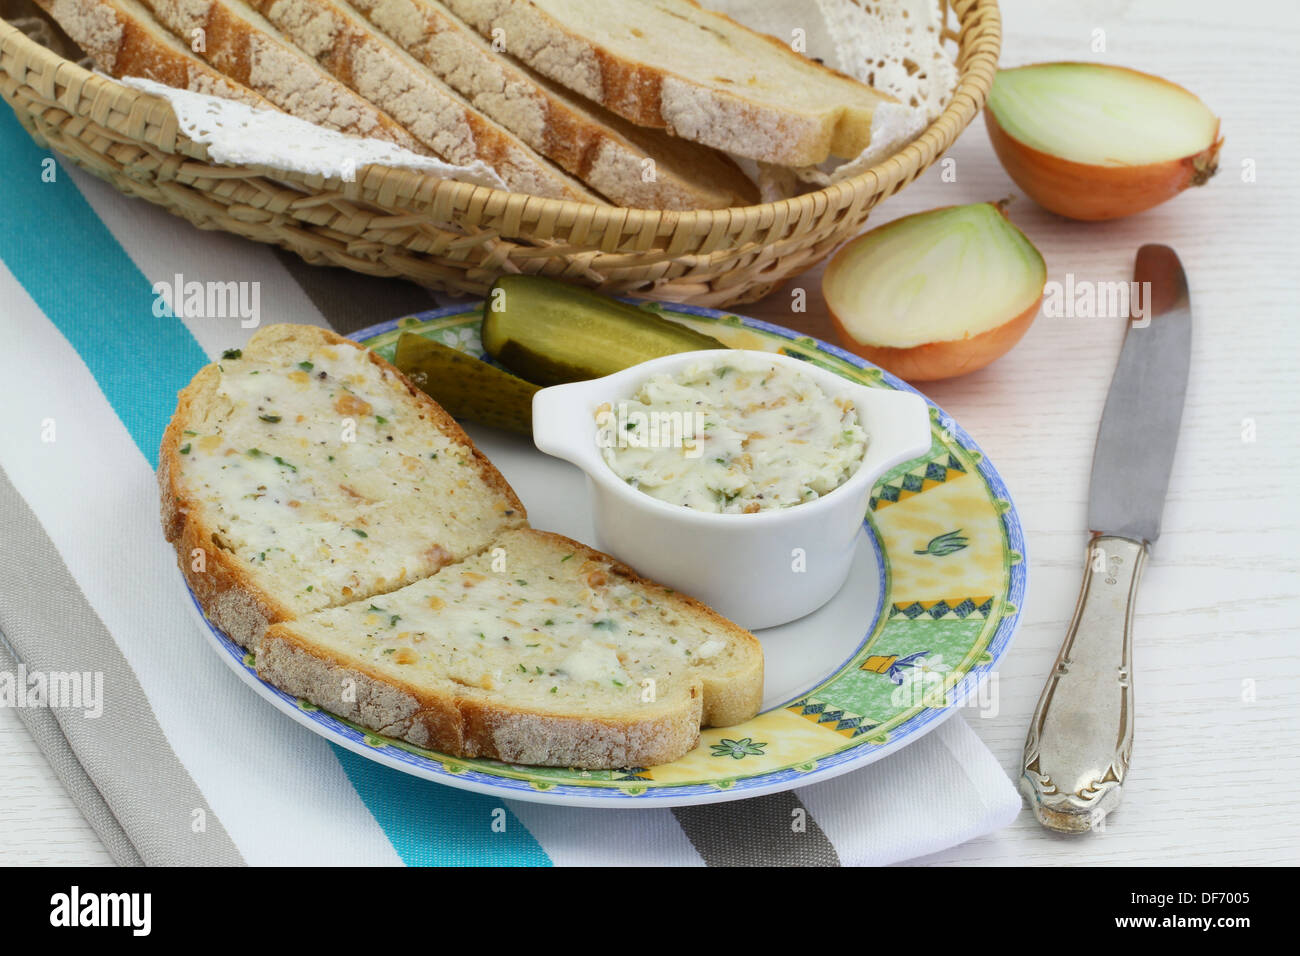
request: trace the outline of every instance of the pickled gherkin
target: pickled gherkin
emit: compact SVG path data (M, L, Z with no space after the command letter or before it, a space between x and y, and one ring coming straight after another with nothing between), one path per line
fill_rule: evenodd
M455 418L471 420L489 426L530 435L532 396L540 387L470 355L419 335L407 332L399 336L393 364Z
M725 348L717 339L639 308L582 287L539 276L511 275L497 279L485 300L482 339L487 352L503 365L529 381L546 386L602 377L651 359L679 352Z

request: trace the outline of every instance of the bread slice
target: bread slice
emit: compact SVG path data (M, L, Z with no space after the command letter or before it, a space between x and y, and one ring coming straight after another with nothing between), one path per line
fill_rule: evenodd
M288 113L306 121L344 133L388 141L424 156L432 153L382 109L365 100L317 66L314 61L282 39L266 21L237 0L143 0L158 21L184 43L194 45L211 66L242 86L252 89Z
M623 0L609 7L586 0L444 0L450 8L486 36L497 35L509 52L548 77L639 125L665 129L682 137L761 161L790 166L806 166L823 162L830 156L854 158L869 144L873 110L892 98L798 54L779 40L752 31L721 14L704 10L691 0Z
M757 201L757 188L730 159L708 148L635 125L591 103L581 102L548 80L494 48L437 0L348 0L353 7L482 112L518 134L528 144L620 206L681 210L742 206Z
M734 725L757 713L763 688L762 648L753 636L692 599L644 580L616 560L567 538L527 528L525 510L505 481L443 410L381 357L331 332L310 326L277 325L259 330L246 346L205 367L183 391L162 442L158 472L163 527L193 593L209 620L255 654L259 676L283 690L379 732L448 754L548 765L611 768L670 762L697 745L700 726Z
M255 649L267 624L395 590L483 549L501 531L526 524L524 508L503 478L445 412L379 356L331 332L310 326L272 325L257 331L248 345L203 368L179 395L178 407L161 443L158 474L165 536L175 545L181 569L207 616L242 646Z
M388 112L413 135L446 161L463 166L481 160L498 173L510 189L539 196L600 203L604 201L530 148L515 135L484 116L347 5L329 0L250 0L247 7L266 17L277 30L329 73L365 99ZM242 0L215 0L222 5L244 7Z
M256 108L275 109L269 101L210 67L156 22L148 10L135 0L36 0L39 4L95 63L98 68L115 77L143 77L177 88L239 101Z
M750 718L759 710L763 679L762 650L752 635L693 600L646 581L611 558L564 537L528 529L505 532L487 551L391 594L270 626L257 655L258 676L294 695L377 732L447 754L531 764L596 768L644 767L677 759L697 744L701 725L729 725Z

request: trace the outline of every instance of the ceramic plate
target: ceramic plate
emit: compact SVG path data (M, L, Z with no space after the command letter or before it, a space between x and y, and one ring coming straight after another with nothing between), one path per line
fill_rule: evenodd
M1007 649L1018 624L1027 578L1024 541L1018 515L998 474L966 433L931 402L932 444L929 453L887 472L873 489L849 582L827 606L796 622L757 632L766 654L766 687L762 713L743 725L702 731L699 747L670 765L610 771L540 768L449 757L368 732L258 680L251 656L204 619L204 630L233 669L272 704L326 739L394 769L448 785L515 799L581 806L620 807L673 806L744 798L803 786L864 766L912 742L963 706L978 705L981 686ZM592 541L585 476L575 467L539 453L527 438L471 426L466 429L519 493L534 526ZM642 305L713 334L729 346L784 352L873 387L907 390L909 386L863 360L811 337L733 314L682 306ZM454 307L387 322L353 336L391 360L399 334L414 331L482 358L479 310Z

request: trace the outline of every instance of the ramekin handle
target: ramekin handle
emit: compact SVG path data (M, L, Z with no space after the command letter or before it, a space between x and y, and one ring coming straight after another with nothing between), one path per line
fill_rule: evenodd
M596 426L592 398L591 382L577 382L542 388L534 394L532 406L533 437L536 447L546 454L574 463L585 470L591 465L598 451L595 439Z
M865 426L868 432L868 445L861 468L877 475L903 462L921 456L930 450L932 442L928 404L921 396L911 392L864 388L860 400L868 412Z

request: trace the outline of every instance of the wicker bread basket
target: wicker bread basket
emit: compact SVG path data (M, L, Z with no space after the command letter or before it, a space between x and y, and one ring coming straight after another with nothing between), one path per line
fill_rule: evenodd
M335 265L378 276L400 276L446 292L482 294L499 273L538 273L567 278L608 291L716 307L754 301L791 276L810 268L860 229L874 205L915 179L953 143L981 108L992 83L1000 48L1000 20L996 0L945 0L945 40L956 43L959 86L949 106L918 140L869 170L831 186L784 201L741 208L685 212L635 210L535 197L445 180L419 172L376 166L362 168L353 183L267 168L212 165L205 148L180 133L172 108L163 100L105 79L30 38L43 33L22 0L0 0L0 93L35 140L131 195L149 200L205 229L218 229L289 249L313 264Z

